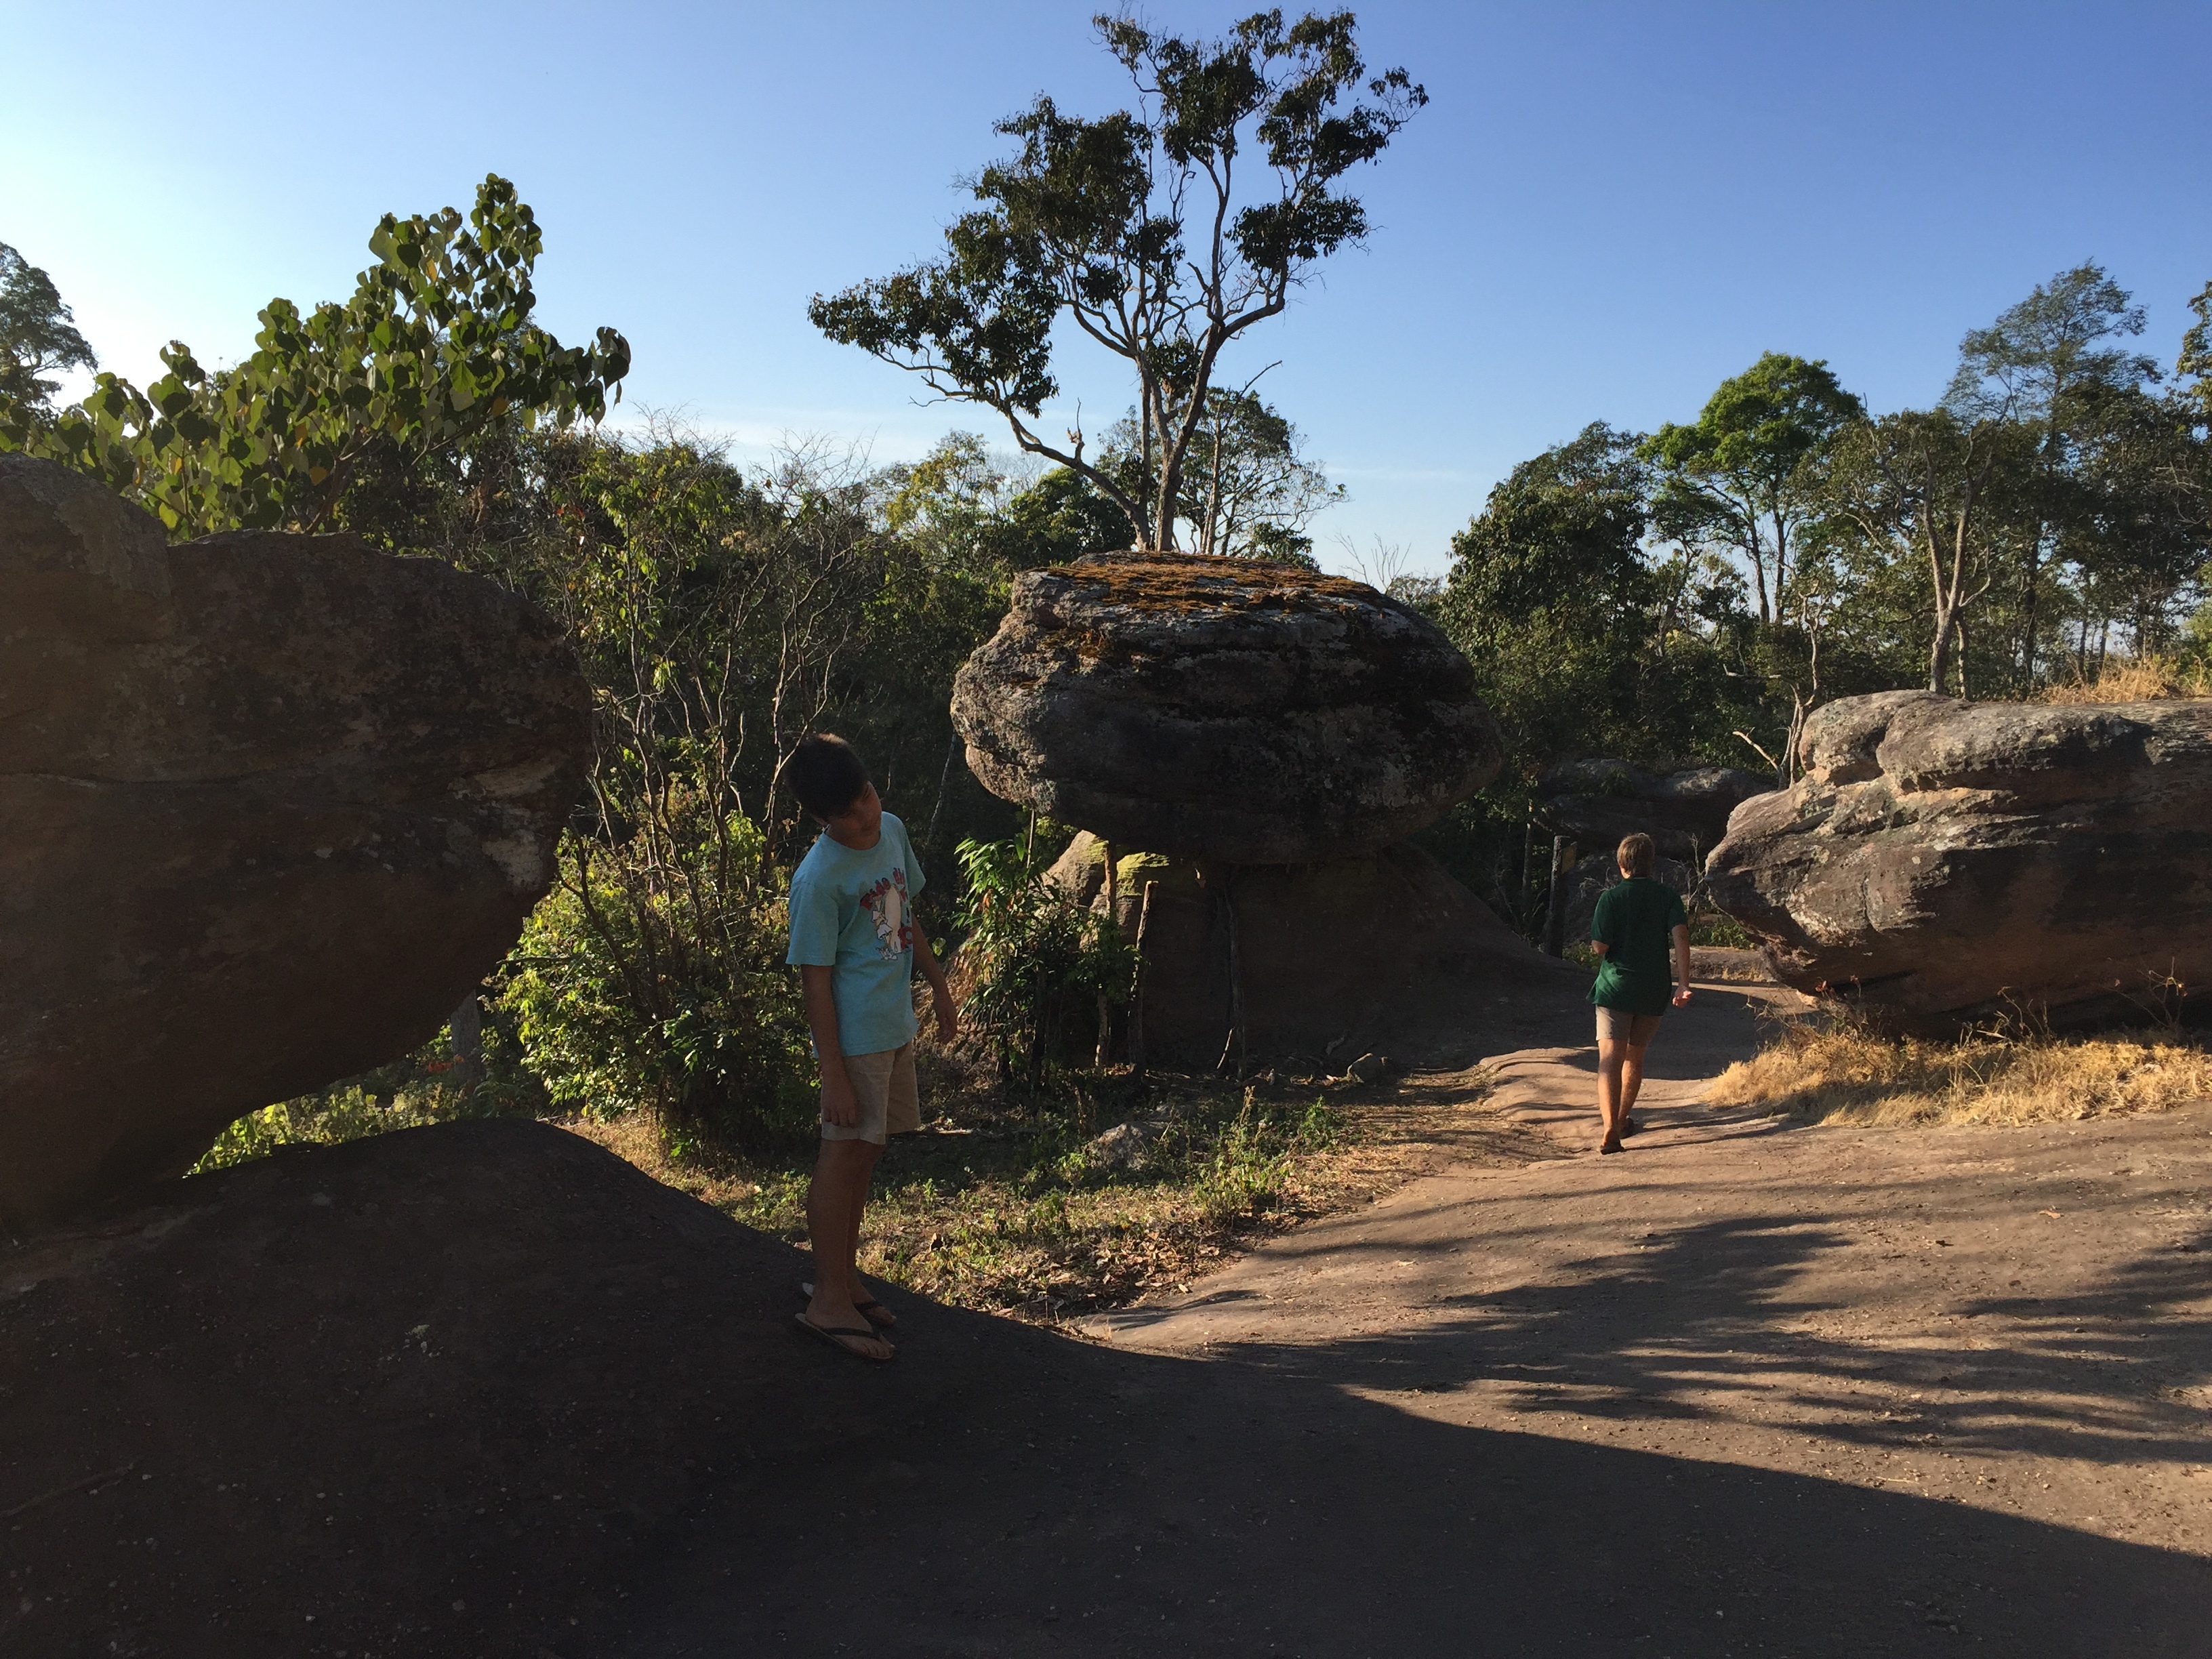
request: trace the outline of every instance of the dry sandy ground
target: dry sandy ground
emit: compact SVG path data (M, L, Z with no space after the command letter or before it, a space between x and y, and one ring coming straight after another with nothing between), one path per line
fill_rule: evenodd
M899 1362L870 1369L789 1331L805 1259L547 1125L471 1123L292 1153L197 1182L161 1210L0 1253L0 1655L664 1659L672 1655L1095 1656L2174 1656L2212 1652L2206 1255L2212 1109L2080 1128L1926 1134L1778 1129L1691 1108L1695 1079L1755 1038L1741 992L1706 996L1666 1037L1674 1077L1631 1155L1514 1165L1510 1148L1559 1127L1583 1088L1567 1017L1528 1015L1504 1087L1462 1109L1489 1165L1462 1164L1268 1245L1171 1306L1134 1310L1099 1343L888 1294L903 1320Z

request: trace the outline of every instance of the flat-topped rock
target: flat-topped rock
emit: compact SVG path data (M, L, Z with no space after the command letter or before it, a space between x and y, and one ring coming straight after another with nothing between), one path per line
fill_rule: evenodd
M1802 782L1739 805L1707 866L1711 898L1761 939L1784 983L1842 997L1895 1029L1942 1032L1984 1020L2027 1016L2066 1024L2147 1015L2185 988L2212 984L2212 700L2062 705L1968 703L1923 691L1839 700L1811 715L1801 737Z
M21 1231L182 1174L236 1116L392 1059L428 1039L507 950L552 877L554 848L590 754L588 690L559 626L532 605L439 562L382 555L352 538L240 532L171 548L153 518L59 465L0 456L0 1224Z
M1008 617L956 677L951 710L974 774L994 793L1122 844L1185 858L1235 863L1292 864L1369 854L1425 825L1496 775L1503 750L1466 659L1431 622L1364 584L1295 568L1225 557L1131 556L1024 573L1015 579Z

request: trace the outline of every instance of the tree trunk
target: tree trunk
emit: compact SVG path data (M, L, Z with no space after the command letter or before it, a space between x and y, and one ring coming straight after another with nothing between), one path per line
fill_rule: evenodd
M453 1057L452 1080L455 1086L465 1091L479 1087L485 1079L482 1038L482 1007L477 994L471 994L453 1013L449 1020L449 1037Z

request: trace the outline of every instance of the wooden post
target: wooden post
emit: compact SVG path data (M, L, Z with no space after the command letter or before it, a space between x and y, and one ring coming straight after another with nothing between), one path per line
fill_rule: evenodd
M1142 889L1135 943L1136 963L1128 1027L1128 1047L1133 1079L1141 1091L1146 1080L1146 1058L1144 1026L1146 937L1157 882L1147 880Z
M485 1080L482 1039L482 1008L477 994L471 994L457 1007L449 1021L449 1034L453 1059L452 1082L461 1090L473 1090Z
M1563 956L1568 896L1565 890L1567 875L1576 863L1578 851L1576 843L1565 836L1554 836L1549 891L1542 948L1545 953L1556 957Z
M1097 995L1098 1032L1094 1068L1103 1071L1109 1061L1111 1042L1111 1007L1107 992L1102 988ZM1115 850L1111 842L1101 842L1104 861L1104 892L1106 899L1108 924L1118 933L1118 893Z
M1226 1066L1232 1048L1237 1056L1236 1079L1241 1083L1245 1077L1247 1060L1244 1003L1241 974L1241 957L1234 891L1237 866L1226 866L1220 890L1226 931L1231 1006L1230 1025L1217 1071Z

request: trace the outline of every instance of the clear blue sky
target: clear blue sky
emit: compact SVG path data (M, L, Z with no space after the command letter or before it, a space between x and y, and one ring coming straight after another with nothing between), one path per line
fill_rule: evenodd
M2170 364L2193 295L2212 276L2212 105L2201 94L2212 8L2194 5L1850 3L1359 5L1370 63L1408 67L1433 100L1359 185L1378 230L1250 343L1245 370L1281 358L1263 385L1352 497L1316 527L1327 558L1338 535L1403 544L1428 568L1507 467L1598 417L1635 428L1692 416L1716 383L1769 348L1826 358L1877 409L1931 400L1947 380L1959 337L2062 267L2096 257L2149 309L2145 349ZM1092 40L1085 3L503 4L13 4L0 15L10 67L0 116L0 237L50 270L106 365L143 382L172 336L219 362L249 349L254 311L273 294L307 302L347 293L377 215L465 204L487 170L514 178L546 228L540 314L564 338L611 323L635 344L627 405L673 411L753 457L788 434L860 442L879 462L915 456L954 424L1004 441L985 410L915 406L907 377L813 333L806 298L927 255L964 198L953 182L999 149L988 125L1042 90L1091 113L1119 106L1124 83ZM1062 380L1098 422L1127 404L1127 388L1094 358L1070 349ZM1155 25L1207 33L1249 6L1155 3Z

